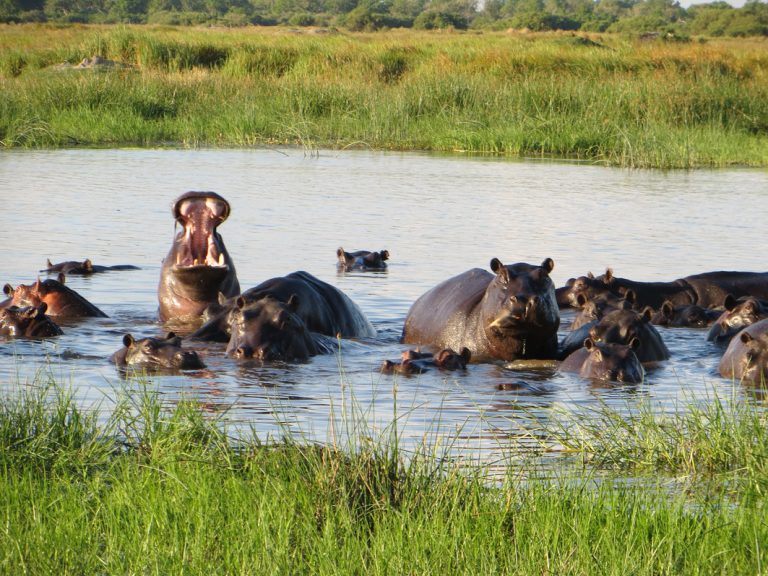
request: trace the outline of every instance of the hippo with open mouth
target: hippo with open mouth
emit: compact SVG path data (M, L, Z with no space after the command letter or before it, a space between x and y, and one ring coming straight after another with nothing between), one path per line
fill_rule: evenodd
M190 191L177 198L171 208L176 221L183 229L176 235L172 247L163 262L158 290L159 316L162 321L173 319L192 319L201 315L208 305L217 301L219 293L229 296L239 295L240 289L234 265L216 228L229 217L230 205L226 200L214 192L204 191Z

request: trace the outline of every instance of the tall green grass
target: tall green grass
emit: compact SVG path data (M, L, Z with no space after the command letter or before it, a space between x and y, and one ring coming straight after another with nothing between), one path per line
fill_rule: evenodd
M250 146L280 144L331 147L363 146L376 149L453 151L518 156L569 157L622 166L677 168L737 165L764 166L768 160L768 54L759 40L738 40L682 44L646 43L608 36L416 33L360 34L318 34L256 29L234 31L152 27L78 27L54 29L32 25L2 27L0 37L0 145L7 147L162 145L185 146ZM131 66L120 70L62 70L51 67L62 62L74 63L96 54Z
M116 392L109 415L80 407L69 392L48 381L38 389L26 388L6 396L0 416L0 572L18 574L172 573L209 574L431 574L435 573L510 574L760 574L765 570L768 529L760 483L740 483L726 496L719 490L672 491L664 478L640 477L628 482L585 474L580 480L568 472L564 480L518 480L515 470L499 485L486 483L483 471L442 462L438 473L427 457L404 457L397 446L396 423L379 437L357 419L347 426L359 436L349 443L312 444L288 437L267 443L255 436L230 437L226 421L206 414L191 401L168 406L148 382L130 383ZM755 428L732 421L743 414L724 411L721 424L748 441ZM765 469L751 466L744 473L765 476ZM604 443L603 452L622 451L618 444ZM345 418L356 419L359 413L344 410ZM709 450L714 451L721 441L713 439ZM718 434L703 435L702 444Z

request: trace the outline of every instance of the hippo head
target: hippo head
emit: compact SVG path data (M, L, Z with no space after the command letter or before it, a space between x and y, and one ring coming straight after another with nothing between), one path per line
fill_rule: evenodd
M726 344L741 330L768 316L768 303L750 296L737 299L729 294L725 299L724 304L725 310L717 319L708 333L707 340L720 344Z
M481 303L481 320L485 329L485 335L497 358L548 358L556 354L557 342L556 334L560 321L559 310L556 300L554 286L549 275L554 266L553 259L547 258L538 266L522 263L504 266L499 259L494 258L489 265L496 276L490 282Z
M720 363L720 371L721 375L756 384L765 384L768 380L768 334L764 326L753 334L750 328L741 331L730 343Z
M216 228L229 216L230 206L226 200L214 192L186 192L172 204L172 212L176 221L182 227L163 263L158 294L160 306L159 312L161 320L199 316L209 303L216 302L219 292L232 297L240 292L234 265Z
M435 365L440 368L447 370L464 370L471 359L471 353L469 349L463 346L460 353L455 352L453 349L447 348L441 350L435 354L433 360Z
M576 308L582 308L580 301L592 301L606 295L611 294L609 286L612 279L612 273L609 268L606 274L597 278L590 272L583 276L568 280L565 286L557 290L557 301L562 306L570 306Z
M633 337L628 344L617 344L596 342L589 338L585 339L584 346L588 353L580 371L582 377L600 380L633 383L642 382L645 372L643 367L635 352L640 346L639 338Z
M719 315L717 312L702 307L696 304L691 304L676 306L667 299L653 316L651 320L653 324L674 327L687 327L702 328L710 325Z
M154 370L165 370L201 369L206 367L195 351L183 350L180 338L170 331L165 338L149 337L137 340L130 334L126 334L123 338L124 348L112 355L112 360L118 365L144 368Z
M229 356L240 359L247 358L254 358L264 361L287 361L294 360L303 361L318 353L318 349L312 336L301 317L295 313L299 306L299 298L293 294L286 303L269 296L248 304L243 297L238 298L236 308L232 311L230 329L231 335L226 352Z
M38 338L61 335L63 330L46 314L47 304L43 302L36 306L27 306L21 307L13 305L0 309L0 335L16 337Z
M641 344L634 350L641 362L651 362L669 359L670 354L659 333L650 323L653 312L650 307L646 307L641 314L633 310L615 310L608 313L596 324L589 330L589 336L592 341L628 345L636 337Z

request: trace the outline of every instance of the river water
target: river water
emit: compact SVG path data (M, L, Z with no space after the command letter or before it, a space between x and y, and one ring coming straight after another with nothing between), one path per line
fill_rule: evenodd
M116 391L147 382L123 378L107 360L127 331L138 337L165 333L156 318L159 268L175 233L170 203L187 190L214 190L231 202L232 214L219 230L234 260L242 289L296 270L305 270L343 290L361 307L379 333L373 342L344 342L340 353L293 365L245 363L224 357L222 345L204 348L207 371L152 376L149 385L170 402L187 398L266 439L291 434L329 442L357 423L373 436L389 433L395 423L403 445L444 445L462 457L493 463L509 449L536 445L531 432L555 410L610 406L623 411L650 402L660 411L719 397L761 399L759 391L720 378L716 370L721 350L706 342L706 330L659 328L673 356L638 385L601 385L550 369L522 370L501 364L471 365L465 373L429 372L417 377L382 375L377 371L383 359L397 359L404 348L398 341L407 310L416 298L441 281L473 267L486 267L494 256L506 263L556 261L552 277L558 287L571 277L612 267L617 275L638 280L668 280L714 269L765 271L765 225L768 215L768 171L740 169L685 172L635 171L572 163L353 151L255 150L22 150L0 153L0 189L7 206L0 217L6 245L0 264L0 281L14 285L33 282L49 257L53 261L90 259L97 264L134 264L142 269L70 278L66 282L110 316L64 325L64 335L47 341L0 341L0 385L7 390L36 385L49 376L72 388L82 405L107 411ZM337 273L335 251L341 245L348 251L388 249L392 257L386 273ZM573 315L563 312L563 328Z

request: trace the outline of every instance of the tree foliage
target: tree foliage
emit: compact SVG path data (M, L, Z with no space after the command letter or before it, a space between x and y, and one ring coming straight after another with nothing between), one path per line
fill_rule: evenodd
M511 28L539 31L552 30L574 30L619 32L639 34L656 34L662 37L717 36L768 36L768 5L765 0L750 0L740 9L720 0L684 8L675 0L270 0L0 0L0 22L75 22L112 23L123 22L175 24L213 24L235 26L254 24L288 24L294 26L328 25L345 27L351 30L376 30L397 27L412 27L424 29Z

